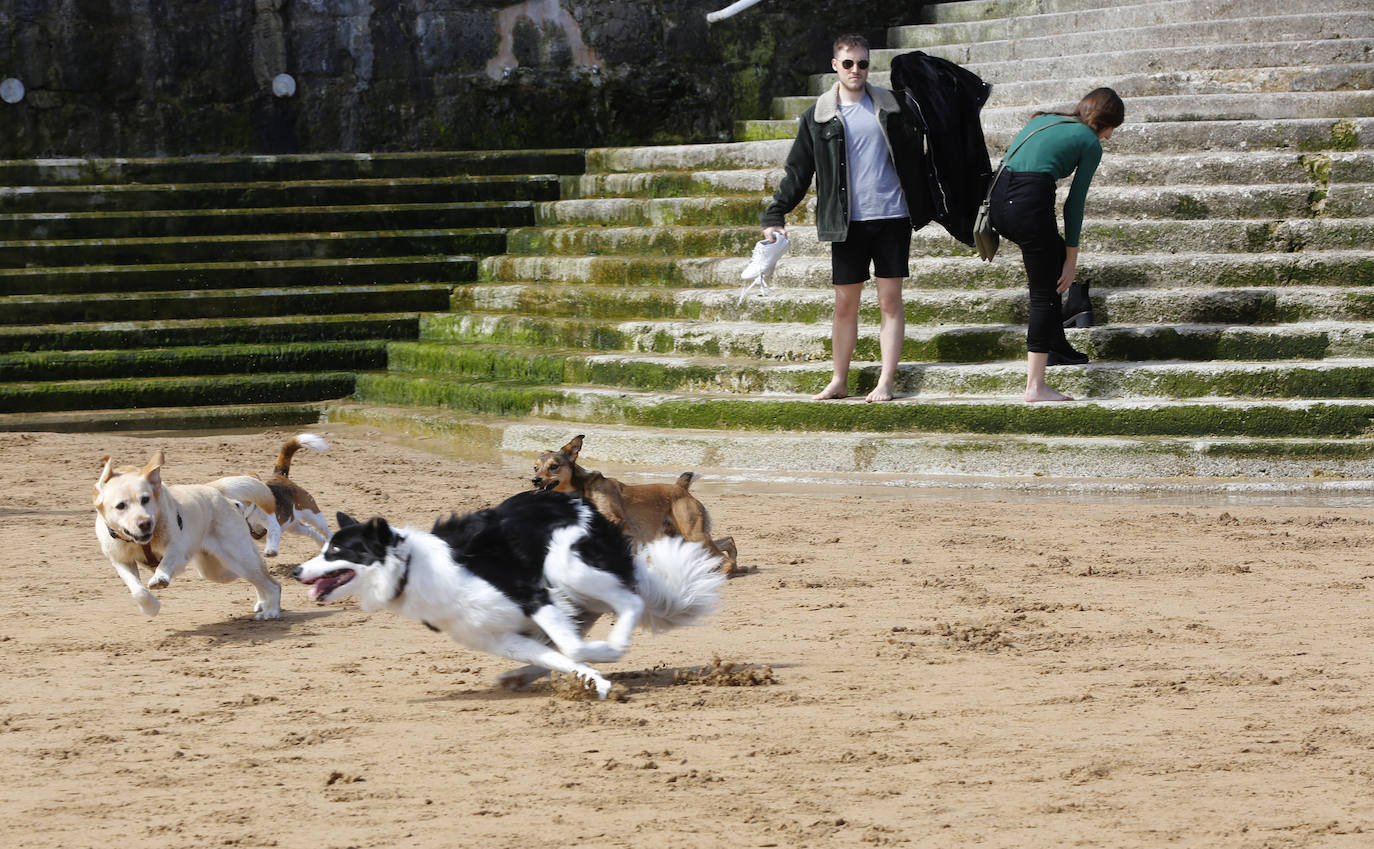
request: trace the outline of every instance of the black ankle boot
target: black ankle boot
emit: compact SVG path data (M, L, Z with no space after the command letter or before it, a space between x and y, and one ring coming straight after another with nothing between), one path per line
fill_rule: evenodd
M1089 284L1076 282L1071 284L1068 290L1063 309L1063 328L1077 327L1083 328L1095 326L1095 322L1089 295Z
M1089 363L1089 357L1073 348L1066 342L1063 349L1050 351L1047 356L1047 366L1074 365L1083 365Z

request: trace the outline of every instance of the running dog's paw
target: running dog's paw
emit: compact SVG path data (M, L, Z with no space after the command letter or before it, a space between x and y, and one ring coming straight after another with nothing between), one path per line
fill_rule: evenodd
M267 557L274 557L278 555L278 551L273 548L264 548L263 555Z
M150 593L145 592L133 598L143 613L149 616L157 615L160 609L160 601Z
M146 584L147 588L151 590L164 588L170 585L171 576L159 570L155 572Z
M589 641L582 644L574 659L583 662L613 662L621 659L624 653L624 649L619 649L604 641Z
M255 605L255 620L270 620L280 618L281 614L280 606L266 607L261 601Z
M531 665L508 671L499 675L496 680L497 685L504 689L511 690L523 690L539 679L549 674L549 670L541 667Z
M599 698L603 700L608 697L612 685L610 681L597 673L593 672L589 674L578 673L584 682L592 684L595 688Z

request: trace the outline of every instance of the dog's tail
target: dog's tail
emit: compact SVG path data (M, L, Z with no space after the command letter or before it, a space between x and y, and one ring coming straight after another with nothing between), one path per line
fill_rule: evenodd
M676 481L676 485L685 490L689 488L691 484L697 477L696 473L689 471L682 473Z
M712 555L698 543L686 541L679 537L661 537L641 548L635 555L635 574L638 592L645 604L642 625L653 631L661 631L698 622L713 613L719 602L720 590L726 579L720 571L720 558Z
M256 477L242 475L222 477L207 484L232 500L251 504L259 508L269 515L275 514L276 508L275 498L268 486Z
M320 436L309 433L301 433L291 438L282 445L274 469L274 474L289 477L291 461L296 452L303 447L316 452L325 452L328 448L328 443Z

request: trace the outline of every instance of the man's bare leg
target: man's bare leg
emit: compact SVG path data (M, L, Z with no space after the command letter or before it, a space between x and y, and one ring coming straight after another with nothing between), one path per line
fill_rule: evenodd
M824 400L844 398L848 396L847 380L850 364L857 340L859 304L862 292L862 284L835 285L835 312L832 324L832 339L833 373L831 381L824 390L813 396L813 400Z
M881 315L880 334L881 369L877 384L865 399L869 402L881 402L893 400L895 389L895 378L905 336L905 322L901 288L903 278L887 278L879 277L875 279Z

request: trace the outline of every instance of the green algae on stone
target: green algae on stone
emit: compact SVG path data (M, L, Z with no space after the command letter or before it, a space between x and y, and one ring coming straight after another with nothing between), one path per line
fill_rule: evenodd
M266 372L385 368L387 359L385 341L357 341L284 343L273 345L209 345L172 348L69 351L51 351L0 354L0 381L36 381L113 379L136 375L143 377L222 374L239 372L261 374Z
M502 349L464 345L403 342L388 345L389 368L392 372L449 375L457 375L482 380L495 380L541 384L563 383L566 359L562 357L515 349Z
M0 384L0 407L11 412L39 412L65 410L265 403L316 401L345 397L353 392L354 373L323 372L307 374L287 373L283 374L137 378Z
M1357 123L1351 119L1341 119L1332 125L1330 135L1330 149L1334 151L1349 152L1358 149L1359 143L1359 131Z

